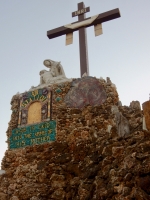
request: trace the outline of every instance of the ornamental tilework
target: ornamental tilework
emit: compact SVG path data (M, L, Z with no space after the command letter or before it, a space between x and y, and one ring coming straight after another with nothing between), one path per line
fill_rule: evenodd
M22 147L31 146L36 144L40 144L48 142L51 142L56 140L56 121L48 121L50 122L45 122L33 125L23 127L14 129L13 128L12 133L9 139L10 147L10 149L20 148Z
M18 125L24 126L25 125L33 124L45 121L50 119L48 109L51 109L47 106L50 104L50 90L46 88L42 88L44 89L40 89L32 91L27 92L22 94L22 96L20 100L20 111L19 116Z

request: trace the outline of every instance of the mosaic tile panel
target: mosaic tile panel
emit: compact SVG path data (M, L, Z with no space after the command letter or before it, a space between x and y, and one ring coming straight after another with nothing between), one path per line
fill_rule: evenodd
M45 122L34 125L32 125L15 129L12 130L12 134L9 139L10 145L10 149L20 148L22 147L31 146L36 144L40 144L48 142L55 141L56 139L56 121L48 121L50 122Z

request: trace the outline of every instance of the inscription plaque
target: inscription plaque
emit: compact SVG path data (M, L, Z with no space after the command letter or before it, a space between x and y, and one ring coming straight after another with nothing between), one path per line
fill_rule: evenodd
M72 12L72 17L74 17L80 15L84 13L86 13L90 11L90 7L85 7L87 8L84 8L80 10L78 10L74 12Z
M12 130L12 135L11 135L9 140L10 144L10 149L20 148L22 147L31 146L36 144L40 144L48 142L55 141L56 139L56 121L47 121L49 122L44 122L34 125L27 126L18 128Z

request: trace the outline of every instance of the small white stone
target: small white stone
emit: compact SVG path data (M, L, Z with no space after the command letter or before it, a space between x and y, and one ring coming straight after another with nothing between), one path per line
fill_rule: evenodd
M147 130L145 119L144 115L143 118L143 130Z
M0 170L0 175L5 174L5 170Z
M112 126L113 125L108 125L107 128L106 132L110 133Z

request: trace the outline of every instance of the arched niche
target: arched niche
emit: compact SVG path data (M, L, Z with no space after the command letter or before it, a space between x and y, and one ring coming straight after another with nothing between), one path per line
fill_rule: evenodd
M30 124L37 123L41 122L41 102L35 101L37 102L33 102L32 105L31 103L28 109L28 117L27 124Z

